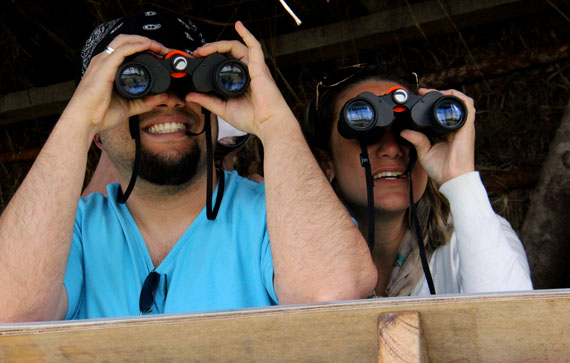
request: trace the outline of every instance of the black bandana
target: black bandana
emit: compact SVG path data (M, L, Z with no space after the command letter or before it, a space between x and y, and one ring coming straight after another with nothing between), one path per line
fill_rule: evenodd
M167 11L147 11L145 12L109 21L99 25L92 33L86 42L81 52L81 75L83 75L88 66L90 61L93 56L99 53L119 34L132 34L144 36L157 41L170 48L184 51L191 54L193 50L206 43L204 37L195 24L190 20L186 18Z

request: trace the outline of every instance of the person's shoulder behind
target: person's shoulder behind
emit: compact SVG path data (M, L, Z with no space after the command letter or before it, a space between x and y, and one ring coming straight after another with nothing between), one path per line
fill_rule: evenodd
M232 220L248 221L255 224L264 223L265 225L266 217L265 187L264 183L257 183L239 175L236 171L225 171L225 185L222 203L218 217L227 221ZM215 196L212 202L215 203Z
M251 180L245 177L241 176L235 171L225 171L225 184L224 198L228 195L235 196L241 200L242 198L251 202L258 199L265 201L265 184L263 181L257 182Z
M110 184L106 186L107 190L107 196L99 192L93 192L85 196L80 198L77 212L79 216L86 213L91 212L99 212L106 209L111 208L113 204L117 204L116 199L116 195L119 185L120 184Z

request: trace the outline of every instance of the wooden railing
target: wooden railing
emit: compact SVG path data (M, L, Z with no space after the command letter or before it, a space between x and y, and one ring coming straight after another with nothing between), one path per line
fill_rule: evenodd
M0 324L0 361L180 361L216 362L220 361L295 362L365 362L388 361L482 362L565 361L570 351L570 290L551 290L526 293L485 295L445 296L430 298L400 298L365 300L315 305L286 306L205 313L170 314L153 317L91 320L63 322Z

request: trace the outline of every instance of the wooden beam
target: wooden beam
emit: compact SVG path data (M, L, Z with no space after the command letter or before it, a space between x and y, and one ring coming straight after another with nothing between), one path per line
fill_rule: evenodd
M379 12L384 10L392 5L393 6L392 4L388 4L382 1L374 0L360 0L359 2L369 11L367 12L374 13Z
M33 160L39 153L41 149L29 149L21 151L17 153L0 153L0 164L5 163L10 163L24 161Z
M49 116L57 115L62 111L74 92L75 86L74 81L69 81L44 87L33 88L28 90L11 93L4 96L0 97L0 125L12 123L27 120L31 120Z
M455 31L443 9L439 6L438 2L430 0L405 6L383 11L359 18L344 21L279 36L274 40L274 46L266 49L266 53L278 58L280 64L295 64L320 61L354 54L361 50L375 49L379 44L389 44L398 41L423 38L422 32L429 35L445 33L450 33ZM455 0L446 2L446 10L456 26L463 27L486 24L546 9L548 5L542 2L518 0Z
M570 345L570 290L528 293L501 295L497 294L470 296L453 295L427 298L388 298L319 305L270 307L237 311L171 315L156 317L93 320L47 323L0 325L0 361L20 361L24 360L59 361L95 360L102 361L184 361L207 362L211 361L258 362L372 362L377 360L378 347L377 326L379 315L390 312L417 311L420 315L430 361L443 362L460 361L507 362L566 361Z

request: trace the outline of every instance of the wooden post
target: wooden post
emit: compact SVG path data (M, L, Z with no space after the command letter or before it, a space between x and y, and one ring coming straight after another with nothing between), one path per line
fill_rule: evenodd
M421 326L420 315L418 311L409 311L405 312L385 313L379 315L378 322L378 362L429 362L429 358Z

